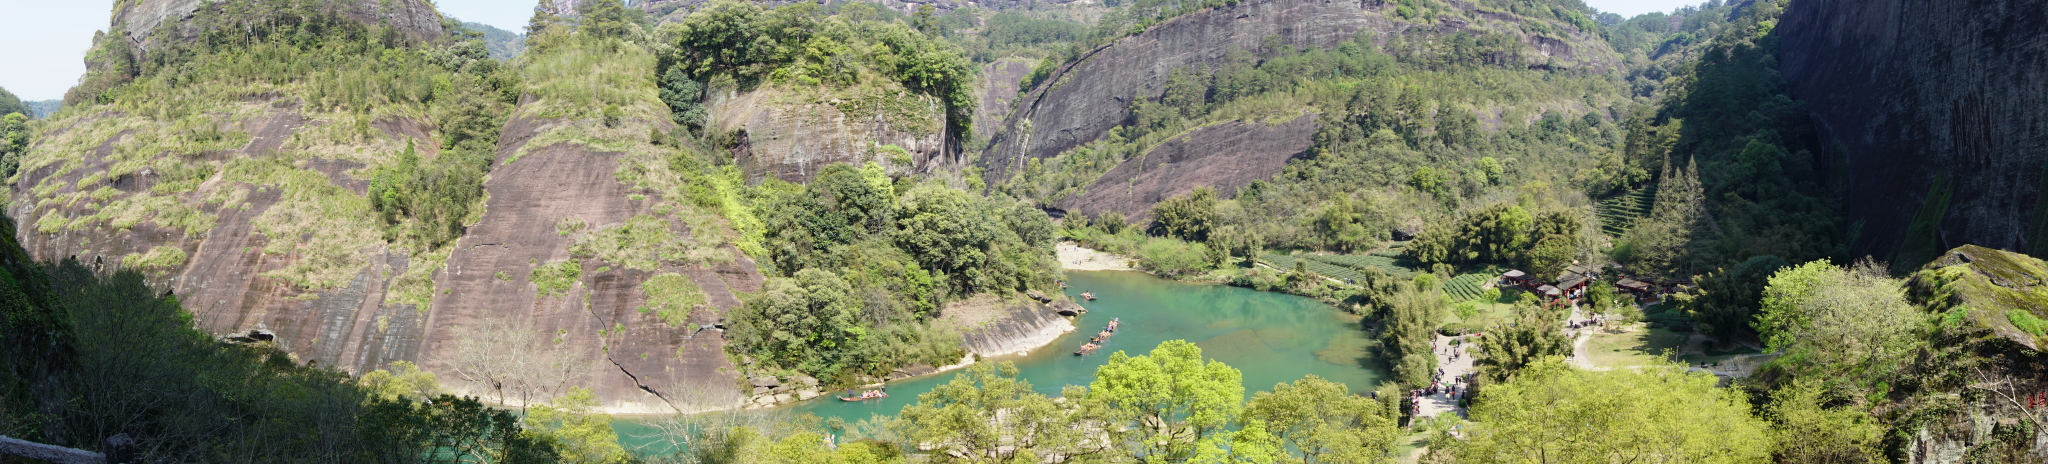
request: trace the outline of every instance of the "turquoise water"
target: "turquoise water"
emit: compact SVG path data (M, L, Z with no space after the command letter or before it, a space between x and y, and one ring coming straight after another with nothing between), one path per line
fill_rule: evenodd
M1205 356L1242 370L1248 400L1253 392L1271 390L1276 383L1290 382L1311 374L1342 383L1361 393L1372 389L1385 374L1367 366L1367 338L1354 317L1310 298L1217 285L1181 283L1137 272L1119 272L1069 272L1069 295L1079 300L1080 292L1093 291L1100 299L1082 303L1090 312L1075 319L1079 329L1030 354L989 358L984 361L1014 361L1021 375L1042 393L1056 396L1065 385L1088 385L1094 373L1116 350L1135 355L1145 354L1165 340L1184 339L1197 343ZM855 422L875 414L893 415L916 400L916 396L956 377L952 372L889 383L887 399L847 403L828 397L796 405L792 411ZM1116 335L1095 355L1075 357L1072 353L1113 318L1123 321ZM645 429L621 423L622 439L632 429Z

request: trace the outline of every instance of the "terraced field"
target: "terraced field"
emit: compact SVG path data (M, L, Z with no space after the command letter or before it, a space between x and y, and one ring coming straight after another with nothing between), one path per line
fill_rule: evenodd
M1298 262L1307 270L1320 275L1346 281L1352 281L1366 278L1370 271L1405 279L1413 277L1416 271L1400 265L1395 257L1376 255L1316 255L1312 254L1292 255L1269 253L1260 256L1260 260L1276 268L1283 270L1292 270Z
M1598 202L1597 212L1603 231L1612 236L1619 236L1631 229L1637 220L1650 214L1653 205L1656 189L1654 184Z
M1442 285L1443 291L1454 301L1465 301L1479 298L1485 291L1484 285L1499 275L1498 273L1473 273L1464 274L1451 278Z

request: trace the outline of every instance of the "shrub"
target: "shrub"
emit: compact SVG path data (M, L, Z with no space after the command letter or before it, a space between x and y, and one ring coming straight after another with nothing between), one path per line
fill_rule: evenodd
M1177 276L1197 273L1211 269L1206 245L1164 238L1148 240L1138 252L1145 268L1156 273Z
M531 271L529 280L535 284L537 295L544 297L561 295L565 294L582 278L583 270L580 260L572 259L541 265Z

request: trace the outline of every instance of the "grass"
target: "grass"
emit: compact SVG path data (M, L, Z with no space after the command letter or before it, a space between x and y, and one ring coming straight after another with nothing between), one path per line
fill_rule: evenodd
M570 259L538 266L532 270L528 279L535 284L537 296L542 297L565 295L583 277L583 268L580 260Z
M580 257L594 257L607 263L633 269L651 271L657 269L664 260L682 261L684 252L682 241L677 240L668 220L652 215L642 214L634 217L623 223L596 229L578 238L570 250L572 255Z
M583 229L587 226L586 222L581 218L569 217L558 220L555 225L556 234L563 236L571 235Z
M311 290L336 288L344 285L370 263L366 252L383 244L382 229L366 198L332 183L326 175L316 171L298 168L279 158L239 159L229 164L222 174L226 180L261 185L275 185L279 194L279 202L266 210L251 221L255 229L270 240L263 247L264 254L297 256L283 268L267 272L262 275L288 281L303 289Z
M127 268L157 270L166 270L182 266L188 258L187 254L182 248L166 245L160 245L142 254L131 254L122 257L121 262L122 267Z
M1491 301L1480 299L1469 299L1453 304L1446 315L1444 322L1446 326L1457 324L1476 331L1482 331L1497 324L1512 321L1516 314L1513 303L1518 299L1517 292L1505 292L1501 297Z
M2037 337L2048 336L2048 320L2043 320L2026 309L2013 309L2006 312L2009 322L2019 329Z
M647 306L671 327L681 327L695 310L707 302L706 296L701 288L684 275L673 273L663 273L647 280L641 284L641 290L647 297Z
M1668 351L1674 353L1683 346L1689 334L1661 329L1647 329L1638 327L1624 333L1613 334L1602 331L1594 331L1586 343L1584 353L1588 361L1597 367L1612 368L1650 365L1671 360L1664 354Z

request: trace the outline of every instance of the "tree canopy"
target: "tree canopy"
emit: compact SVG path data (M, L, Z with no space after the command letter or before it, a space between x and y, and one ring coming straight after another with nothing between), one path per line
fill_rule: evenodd
M1765 461L1771 449L1765 423L1749 414L1749 405L1740 391L1717 388L1715 376L1685 372L1676 365L1655 366L1638 370L1586 371L1572 368L1556 357L1531 365L1510 382L1486 387L1470 412L1473 422L1467 441L1455 444L1453 452L1461 461L1510 463L1621 462L1704 463L1745 463Z

